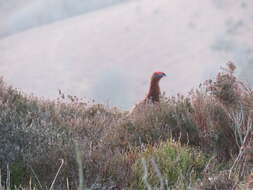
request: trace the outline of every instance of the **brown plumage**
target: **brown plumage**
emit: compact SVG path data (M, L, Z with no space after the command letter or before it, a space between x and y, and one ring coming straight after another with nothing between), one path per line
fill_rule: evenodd
M149 107L153 105L151 104L155 104L160 102L160 97L161 93L160 89L159 84L160 79L167 75L166 74L162 72L154 72L151 78L149 90L147 95L145 99L138 104L134 106L134 107L130 112L129 114L132 115L138 112L142 112L144 109Z
M151 79L149 91L147 97L146 96L145 100L148 100L152 102L152 103L159 102L160 100L160 93L161 95L159 84L160 79L164 77L165 75L166 77L166 74L162 72L156 72L152 75Z

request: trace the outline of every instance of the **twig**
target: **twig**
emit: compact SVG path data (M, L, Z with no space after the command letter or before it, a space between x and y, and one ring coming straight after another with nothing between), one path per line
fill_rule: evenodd
M2 184L2 180L1 169L0 170L0 190L3 190ZM0 79L1 81L1 77Z
M142 179L143 179L144 184L148 190L152 190L152 188L150 184L148 182L148 173L147 164L145 158L143 158L141 159L144 171L144 174Z
M7 165L7 175L6 184L7 188L10 187L10 172L9 165Z
M41 189L42 190L43 190L42 184L40 182L38 178L38 177L35 172L31 166L29 166L33 174Z
M159 190L164 190L165 189L164 180L158 167L154 159L152 157L151 162L151 163L156 173L156 174L160 181L160 186Z
M67 190L71 189L69 187L69 182L68 178L66 179L67 183L66 181L67 185Z
M63 167L64 161L63 159L60 159L61 163L60 167L59 167L54 179L51 185L49 190L52 190L56 180L62 167Z
M238 155L231 168L230 167L229 178L231 177L231 174L233 170L237 165L237 164L242 157L245 152L245 149L248 137L250 133L252 127L251 122L248 121L247 127L247 131L242 144L240 150L240 151ZM250 119L249 119L250 121L252 120Z
M214 155L211 159L210 158L204 170L202 171L205 173L207 173L212 160L216 158L215 157Z

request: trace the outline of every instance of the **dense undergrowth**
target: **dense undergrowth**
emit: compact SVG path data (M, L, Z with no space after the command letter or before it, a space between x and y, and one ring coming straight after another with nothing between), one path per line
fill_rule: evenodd
M143 189L203 189L207 190L224 189L242 189L251 188L253 181L253 173L251 174L253 159L252 141L253 97L252 90L237 79L234 75L235 66L229 62L228 68L222 70L214 80L207 81L200 85L198 89L192 90L188 95L173 97L163 97L160 105L146 105L141 112L131 114L99 104L91 104L77 98L60 94L60 98L54 101L45 100L23 94L19 91L5 84L1 78L0 83L0 156L1 182L0 189L72 189L124 189L128 190Z

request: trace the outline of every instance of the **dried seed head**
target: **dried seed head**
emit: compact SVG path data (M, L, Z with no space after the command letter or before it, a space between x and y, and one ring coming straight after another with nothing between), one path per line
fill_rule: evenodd
M234 63L232 62L228 62L227 65L230 72L234 72L236 69L236 67Z

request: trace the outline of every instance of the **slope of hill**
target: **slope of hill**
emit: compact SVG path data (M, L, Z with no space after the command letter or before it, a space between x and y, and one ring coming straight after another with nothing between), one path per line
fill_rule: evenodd
M185 92L204 79L212 76L224 62L231 60L235 62L240 61L240 65L247 64L251 56L252 45L251 41L252 21L250 9L252 3L248 2L243 4L243 1L228 1L224 0L220 2L207 0L195 3L178 0L169 1L165 0L156 1L148 0L140 0L105 9L38 28L6 38L0 41L0 70L8 82L29 93L33 93L52 98L57 96L57 89L62 89L64 92L79 96L93 98L97 101L128 108L143 97L148 87L149 77L154 70L161 70L168 74L167 79L162 81L161 87L169 96L179 92Z
M48 24L56 21L61 20L78 15L93 11L110 6L123 2L125 0L102 0L104 1L96 0L74 0L70 1L66 0L56 0L52 1L48 0L13 0L8 1L4 1L0 2L0 17L3 20L0 24L0 37L2 37L15 33L28 29L42 25Z

